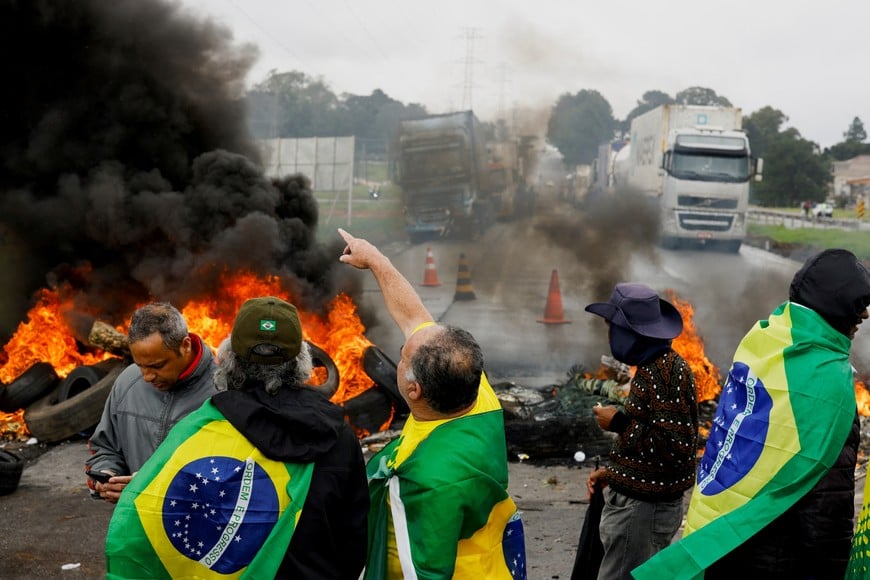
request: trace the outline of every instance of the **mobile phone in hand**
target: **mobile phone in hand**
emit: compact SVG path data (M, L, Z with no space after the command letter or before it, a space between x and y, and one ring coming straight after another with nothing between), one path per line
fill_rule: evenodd
M104 472L100 472L88 471L87 474L88 477L95 481L103 484L108 483L109 479L114 475Z

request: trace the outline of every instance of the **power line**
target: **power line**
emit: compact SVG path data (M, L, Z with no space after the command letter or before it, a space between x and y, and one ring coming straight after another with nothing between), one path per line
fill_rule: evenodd
M274 43L291 56L300 64L303 60L289 47L275 37L247 12L233 0L226 0L230 4L251 22L256 27L264 34L270 38Z

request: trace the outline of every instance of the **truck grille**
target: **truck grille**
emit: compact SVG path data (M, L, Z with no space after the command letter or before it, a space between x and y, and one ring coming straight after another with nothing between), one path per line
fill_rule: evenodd
M736 209L738 204L737 199L730 199L712 198L697 196L683 195L678 197L678 206L701 208L718 209Z
M682 229L691 231L700 230L722 232L730 231L734 217L733 215L710 214L702 213L679 212L679 224Z

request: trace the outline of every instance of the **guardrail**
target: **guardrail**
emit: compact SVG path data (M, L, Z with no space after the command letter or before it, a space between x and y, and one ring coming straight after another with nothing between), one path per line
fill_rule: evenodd
M753 209L749 209L748 214L748 220L758 223L769 225L783 225L790 228L798 228L807 227L811 228L826 227L833 227L845 229L860 229L865 225L862 221L855 218L841 219L822 217L806 217L800 213L785 212L773 210Z

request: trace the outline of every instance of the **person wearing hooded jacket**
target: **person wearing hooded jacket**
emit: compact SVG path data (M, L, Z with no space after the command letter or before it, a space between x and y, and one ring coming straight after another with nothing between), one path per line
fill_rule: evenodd
M308 580L357 580L363 569L366 556L369 497L362 448L340 407L306 384L313 366L308 344L304 341L296 307L278 297L248 299L239 310L231 334L218 348L215 382L217 394L177 425L124 492L110 523L106 547L108 577L130 578L183 577L224 577L225 573L257 578L304 578Z
M604 552L597 577L604 580L631 579L630 571L670 544L682 521L684 492L693 485L698 444L698 409L694 376L687 362L671 348L672 340L682 332L683 320L676 308L645 285L638 283L621 283L616 285L608 302L588 304L586 311L603 317L608 324L611 353L619 361L636 368L623 409L611 405L592 408L600 428L618 434L606 466L594 471L586 482L589 496L603 488L604 500L599 530Z
M856 406L853 415L844 415L841 425L827 425L825 431L846 433L842 448L830 466L819 463L816 469L822 474L817 483L790 507L755 534L706 570L705 578L733 578L737 576L800 579L843 579L848 564L854 524L854 477L860 434L859 418ZM789 303L815 312L840 340L844 349L839 366L845 368L834 376L832 367L827 374L827 384L803 384L815 377L788 376L788 391L853 392L853 370L848 361L848 350L862 322L868 318L867 308L870 303L870 274L854 254L844 249L829 249L810 257L794 276L789 289ZM815 349L831 349L819 336Z

